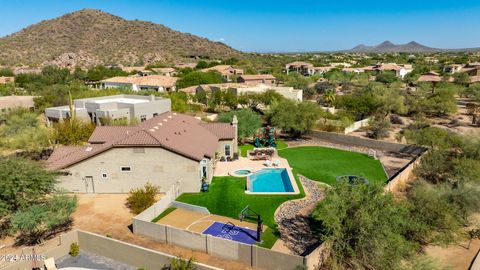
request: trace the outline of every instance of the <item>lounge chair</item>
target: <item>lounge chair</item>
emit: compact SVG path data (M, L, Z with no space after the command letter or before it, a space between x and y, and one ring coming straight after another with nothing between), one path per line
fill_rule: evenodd
M272 164L276 167L279 167L280 165L280 161L278 160L274 160L276 161Z
M52 257L49 258L45 260L44 261L44 268L47 270L57 270L56 264L55 263L55 259Z
M266 167L270 167L271 165L271 161L267 159L264 164Z

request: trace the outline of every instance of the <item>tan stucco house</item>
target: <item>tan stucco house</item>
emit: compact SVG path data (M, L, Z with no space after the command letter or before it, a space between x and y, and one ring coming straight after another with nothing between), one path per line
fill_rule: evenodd
M47 162L48 169L62 172L58 186L74 193L127 193L133 188L142 187L148 182L159 186L162 192L167 190L173 185L177 185L179 193L188 192L197 192L201 189L202 180L211 181L215 164L219 159L233 158L238 151L237 142L237 124L236 117L232 123L204 123L195 117L171 112L166 112L135 126L105 126L97 127L89 139L88 145L77 147L57 147Z

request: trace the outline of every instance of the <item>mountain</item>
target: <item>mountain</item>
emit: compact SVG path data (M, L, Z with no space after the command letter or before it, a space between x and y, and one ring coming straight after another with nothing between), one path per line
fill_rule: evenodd
M199 56L217 59L222 59L237 56L240 52L220 42L215 42L191 34L178 32L162 25L144 21L128 20L97 10L89 9L84 9L54 19L43 21L0 39L0 65L41 65L56 64L62 66L86 66L100 64L112 64L139 65L159 61L175 61L186 58Z
M404 44L397 45L389 41L385 41L375 46L358 45L351 49L346 52L363 53L387 53L406 52L417 53L426 52L430 52L443 51L443 49L431 48L418 43L414 41Z

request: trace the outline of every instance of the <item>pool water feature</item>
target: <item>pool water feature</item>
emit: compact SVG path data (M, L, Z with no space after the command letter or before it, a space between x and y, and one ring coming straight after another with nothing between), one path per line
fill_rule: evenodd
M276 168L274 169L262 169L255 172L247 178L247 193L294 193L295 191L293 186L289 174L287 170L283 168Z
M241 168L229 172L229 175L236 177L246 177L252 174L254 170L249 168Z
M242 169L240 170L236 170L234 173L238 175L245 176L252 174L252 171L251 171L247 169Z

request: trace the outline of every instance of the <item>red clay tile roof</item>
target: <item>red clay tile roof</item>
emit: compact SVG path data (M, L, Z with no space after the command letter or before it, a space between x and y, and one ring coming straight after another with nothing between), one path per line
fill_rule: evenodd
M206 157L209 158L213 157L217 148L218 140L229 137L234 139L234 127L228 124L211 124L203 123L199 120L191 116L169 112L167 112L148 120L136 126L124 127L97 127L89 140L89 145L81 147L69 148L61 147L57 148L47 162L49 169L56 170L65 168L94 156L115 147L138 146L160 147L174 152L191 159L199 161Z
M276 78L271 74L259 74L255 75L242 75L238 77L241 78L245 80L275 80Z
M229 123L203 123L200 125L215 135L218 139L223 140L230 140L235 138L235 130L233 126Z

